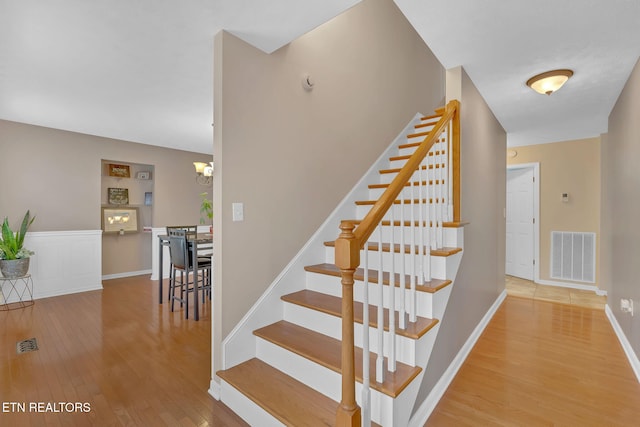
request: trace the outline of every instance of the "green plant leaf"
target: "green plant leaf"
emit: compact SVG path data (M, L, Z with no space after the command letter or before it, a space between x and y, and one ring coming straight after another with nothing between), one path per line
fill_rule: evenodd
M30 255L32 252L22 247L27 230L36 218L30 216L30 211L28 210L23 219L19 230L15 234L10 228L8 219L6 216L3 222L1 231L2 239L0 242L0 249L3 259L11 260Z

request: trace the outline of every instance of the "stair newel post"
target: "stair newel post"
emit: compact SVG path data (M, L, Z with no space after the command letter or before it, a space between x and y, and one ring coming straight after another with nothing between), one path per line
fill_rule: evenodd
M341 357L342 379L342 394L336 417L336 426L361 426L361 412L355 397L355 360L354 337L354 300L353 296L354 274L360 263L360 243L353 233L355 226L352 222L342 221L340 227L342 231L335 243L335 252L336 266L341 270L342 296L342 352Z
M449 103L455 110L453 115L451 128L452 128L451 142L452 148L452 165L451 165L453 177L451 185L453 186L452 194L453 192L453 222L460 222L461 205L460 186L460 154L461 150L460 141L460 101L454 100Z
M453 157L452 130L453 128L452 121L449 121L447 128L446 153L448 166L447 171L446 186L448 203L447 210L447 214L446 221L453 221L453 164L454 166Z
M436 221L437 221L436 228L436 247L439 248L443 247L443 225L444 209L446 209L445 200L446 198L443 189L443 181L445 172L445 168L448 168L446 161L446 157L443 150L445 134L443 133L438 137L438 141L436 155L438 166L436 176L436 169L434 169L434 181L435 185L434 189L437 188Z

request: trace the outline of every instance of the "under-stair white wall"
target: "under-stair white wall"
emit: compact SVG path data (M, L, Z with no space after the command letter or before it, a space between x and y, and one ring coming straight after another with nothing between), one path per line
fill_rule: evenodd
M283 318L283 302L279 299L283 295L305 288L306 278L304 266L317 263L325 258L324 242L335 240L340 232L339 225L341 220L347 218L356 218L355 201L368 198L368 184L377 180L379 170L388 166L388 159L397 149L399 143L406 140L406 134L413 132L413 128L420 120L421 114L416 114L412 120L407 124L361 179L286 267L271 284L267 290L232 331L223 342L223 370L255 356L254 330Z

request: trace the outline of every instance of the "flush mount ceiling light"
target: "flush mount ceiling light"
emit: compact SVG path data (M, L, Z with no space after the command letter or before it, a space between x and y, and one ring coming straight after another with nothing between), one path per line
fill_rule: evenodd
M573 70L564 69L559 70L555 70L536 75L528 80L526 84L538 93L549 95L558 90L573 74Z

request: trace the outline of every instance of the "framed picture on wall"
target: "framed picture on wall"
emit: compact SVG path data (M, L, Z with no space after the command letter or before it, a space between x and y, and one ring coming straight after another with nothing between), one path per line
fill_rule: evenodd
M140 171L136 173L136 179L141 180L150 180L150 172L148 171Z
M104 233L134 233L139 232L138 217L138 208L130 208L102 207L102 219L101 217L102 228Z
M115 205L125 205L129 204L129 198L128 189L124 188L108 188L108 204Z
M129 165L121 164L108 164L108 175L110 176L124 178L130 178L130 167Z

